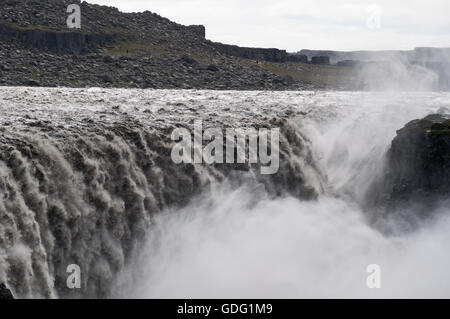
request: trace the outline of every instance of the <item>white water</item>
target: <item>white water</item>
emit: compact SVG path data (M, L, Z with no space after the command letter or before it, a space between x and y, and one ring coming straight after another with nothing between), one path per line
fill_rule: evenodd
M343 200L325 197L316 202L300 202L292 198L276 200L258 199L255 205L253 192L244 189L227 190L206 200L200 200L186 209L161 216L156 220L155 233L150 236L146 253L136 274L139 278L138 283L131 291L126 291L127 296L145 298L317 298L442 297L450 297L450 254L448 248L450 237L450 219L446 217L416 233L395 238L387 238L367 226L359 210ZM382 272L382 287L378 290L368 289L366 285L366 267L371 264L380 264ZM449 209L443 209L443 213L448 215Z
M315 101L309 113L299 124L311 139L313 147L328 178L328 190L317 201L303 202L290 198L271 200L251 185L237 189L225 185L192 201L190 206L178 211L167 211L156 218L145 252L131 271L137 281L124 275L120 290L123 296L143 298L413 298L450 297L450 251L447 246L450 241L450 208L444 204L439 209L438 220L428 221L412 234L403 232L400 225L388 225L400 235L387 237L368 225L368 215L360 207L370 185L382 173L384 156L397 130L410 120L422 117L431 112L448 112L450 103L449 95L353 94L328 93L303 102ZM382 289L368 289L366 267L377 263L381 268ZM408 212L414 219L414 210Z
M450 297L449 256L448 246L450 234L449 205L440 207L439 220L429 220L414 233L405 233L399 224L390 225L397 235L386 237L367 224L373 213L362 209L370 185L382 174L384 156L397 130L409 121L439 111L450 112L450 95L446 93L257 92L171 91L161 90L0 88L0 145L4 151L0 167L0 280L6 282L18 298L72 296L64 287L67 265L75 261L82 266L86 288L79 297L233 297ZM222 126L237 126L266 121L272 117L287 117L298 125L298 131L309 137L318 166L327 178L325 182L311 169L307 177L310 185L324 184L325 190L316 201L303 202L293 198L269 199L261 187L249 184L237 188L231 184L216 185L181 210L166 210L159 214L157 208L170 206L173 194L183 195L194 193L192 185L181 194L176 181L213 180L220 172L199 167L187 172L157 157L169 146L159 134L161 129L199 119ZM370 291L366 286L368 264L380 264L382 271L382 289ZM144 252L140 254L137 248L141 233L148 233ZM127 265L112 292L109 285L114 275ZM147 159L158 163L150 170L144 169ZM299 165L300 173L309 172L307 165ZM148 143L132 135L136 131Z

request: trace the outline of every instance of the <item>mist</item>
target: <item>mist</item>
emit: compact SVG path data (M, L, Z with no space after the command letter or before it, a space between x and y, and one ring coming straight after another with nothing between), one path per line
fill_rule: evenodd
M140 298L411 298L449 297L450 293L450 276L448 272L450 257L447 247L450 239L450 220L447 216L411 234L395 237L385 237L366 223L363 213L354 205L340 199L325 197L313 202L301 202L291 198L270 200L262 194L255 195L254 189L247 186L233 190L226 186L218 191L196 200L189 207L175 212L167 212L156 218L146 249L134 271L139 279L130 286L124 285L125 296ZM366 285L367 265L379 264L382 271L382 289L368 289ZM440 213L448 214L449 210L442 207Z
M422 94L381 93L346 96L345 102L340 101L339 93L328 93L315 98L314 107L305 109L306 117L296 119L298 127L311 139L315 160L326 178L326 186L316 201L301 201L289 196L274 199L250 176L238 186L232 181L213 185L212 189L195 198L184 209L169 209L154 218L143 254L130 265L117 282L118 297L149 298L439 298L450 297L450 254L447 248L450 237L449 203L438 204L436 210L428 214L438 217L419 222L414 230L406 231L403 222L378 219L376 209L367 208L367 201L373 195L371 187L383 174L386 153L397 129L411 120L436 112L448 112L446 96ZM381 289L368 289L366 282L368 276L367 267L373 264L381 266ZM413 220L417 213L412 203L404 212L408 220ZM381 230L390 228L388 235ZM375 226L373 220L379 220Z
M412 51L388 51L356 53L355 54L363 60L354 61L357 63L353 73L353 79L356 87L366 90L379 91L448 91L450 80L450 58L448 49L430 48L417 48Z

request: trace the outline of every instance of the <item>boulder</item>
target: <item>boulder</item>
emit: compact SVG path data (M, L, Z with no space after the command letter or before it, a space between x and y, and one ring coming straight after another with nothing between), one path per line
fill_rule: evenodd
M189 56L190 55L184 54L180 59L180 61L184 63L190 65L194 65L199 63L194 59Z
M114 81L114 80L111 75L107 74L105 74L100 77L100 78L103 82L108 83L113 83Z
M30 80L27 80L23 83L27 86L34 87L36 87L40 86L40 82L36 80L32 79L28 79Z
M216 65L212 64L208 66L207 69L208 70L214 72L215 72L219 71L219 69Z
M283 80L286 85L291 85L295 83L296 82L292 76L288 75L287 75L282 78Z

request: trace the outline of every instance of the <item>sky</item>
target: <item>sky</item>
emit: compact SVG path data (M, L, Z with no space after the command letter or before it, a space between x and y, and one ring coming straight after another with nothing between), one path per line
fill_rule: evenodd
M229 44L254 47L278 48L293 52L303 49L327 49L348 51L353 50L409 50L419 46L450 47L450 0L355 0L351 1L341 0L88 0L88 2L116 7L125 12L137 12L149 10L183 25L202 24L206 26L206 37L211 40Z

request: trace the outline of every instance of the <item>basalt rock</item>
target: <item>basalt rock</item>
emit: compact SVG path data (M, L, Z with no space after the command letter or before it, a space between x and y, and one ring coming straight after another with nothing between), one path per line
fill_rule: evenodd
M0 284L0 300L3 300L14 299L13 295L12 294L8 288L7 288L5 284Z
M206 36L206 30L205 26L201 25L191 25L187 27L190 30L195 34L203 38L207 37Z
M381 189L384 189L383 195L378 199L379 204L387 205L388 211L402 206L418 203L424 208L418 210L421 215L425 215L430 210L426 209L448 196L450 188L450 116L434 114L419 120L414 120L398 131L396 136L387 155L387 173Z
M289 54L286 59L287 62L305 63L308 63L308 57L306 55L300 54Z
M271 49L256 48L240 47L235 45L231 45L213 42L210 42L211 46L215 48L219 52L226 55L248 59L262 61L279 62L283 62L287 61L288 57L288 53L284 50L275 49L271 48Z
M26 45L41 49L49 50L56 53L61 53L65 52L78 54L82 52L96 49L114 41L114 36L106 34L89 34L73 31L68 31L64 32L51 30L40 29L36 27L25 29L10 24L0 23L0 39L8 41L13 41L22 43Z
M329 65L330 63L330 57L328 56L314 56L316 57L312 57L311 62L312 64L325 65Z

